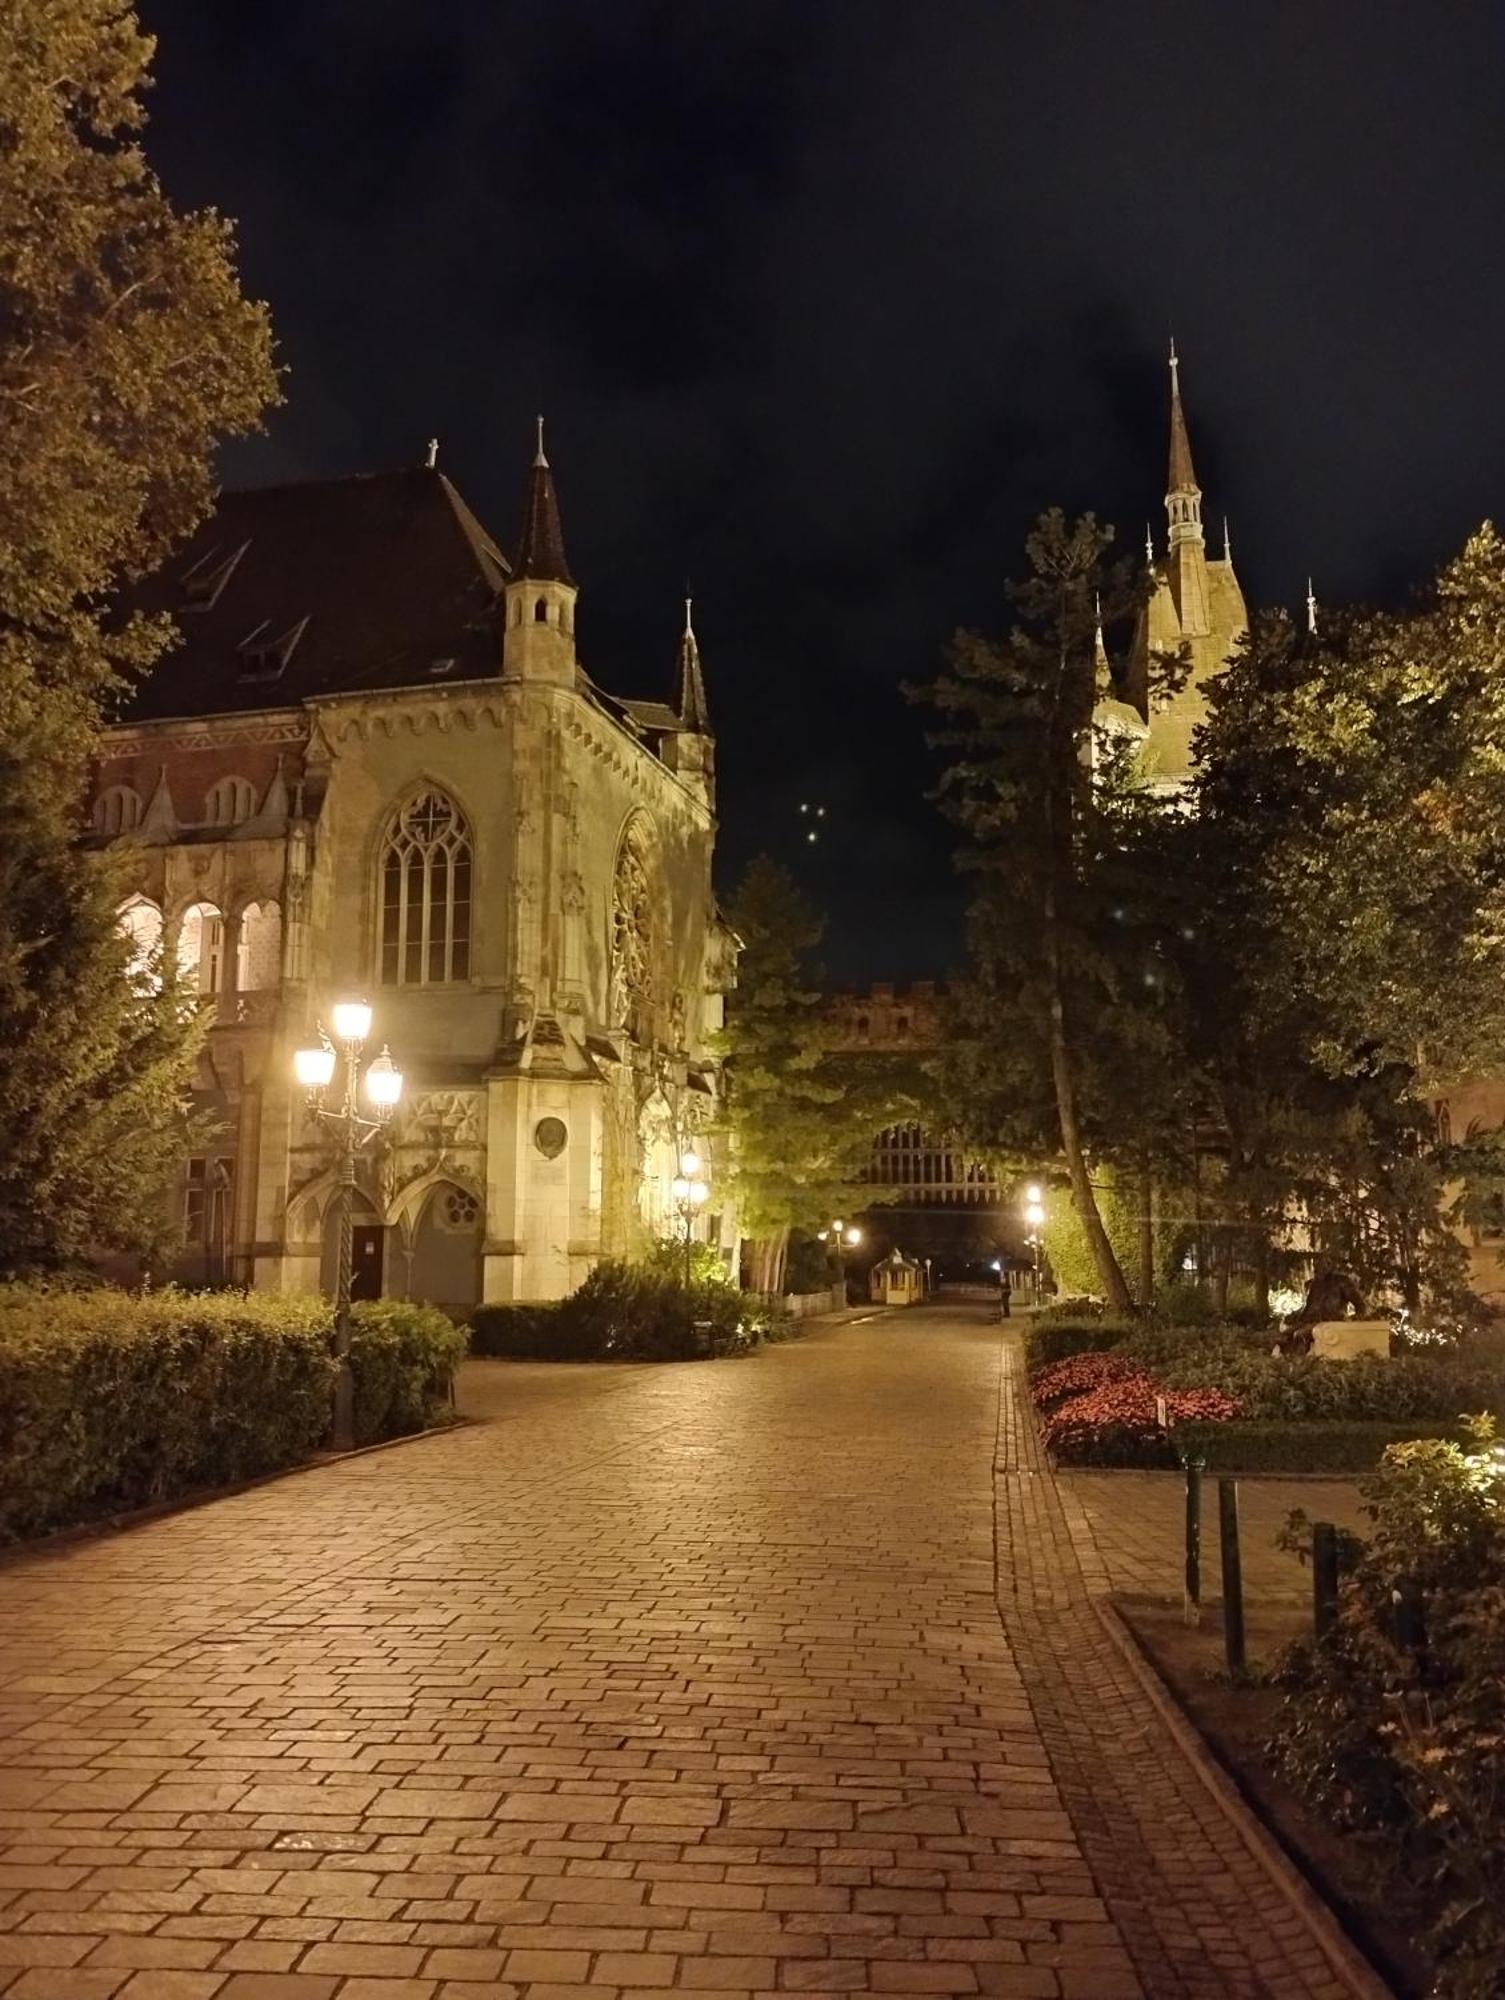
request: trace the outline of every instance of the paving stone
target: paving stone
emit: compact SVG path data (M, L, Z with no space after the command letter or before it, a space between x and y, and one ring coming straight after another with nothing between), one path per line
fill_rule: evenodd
M925 1309L865 1326L820 1330L742 1363L595 1370L473 1363L461 1387L473 1426L0 1568L0 1993L10 2000L573 2000L663 1992L969 1994L1024 2000L1318 2000L1352 1993L1180 1751L1104 1631L1091 1600L1117 1582L1162 1576L1167 1489L1054 1478L1038 1450L1013 1336L972 1309Z

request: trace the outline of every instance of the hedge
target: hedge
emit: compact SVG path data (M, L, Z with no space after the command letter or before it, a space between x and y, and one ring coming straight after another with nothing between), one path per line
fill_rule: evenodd
M273 1472L309 1458L327 1438L330 1417L332 1308L313 1296L60 1291L18 1286L0 1289L0 1541L21 1538ZM352 1331L358 1442L365 1443L423 1428L445 1404L465 1338L443 1314L425 1306L381 1302L355 1308Z
M1374 1471L1387 1447L1422 1437L1451 1437L1460 1434L1457 1424L1376 1421L1275 1423L1227 1422L1178 1424L1171 1435L1178 1460L1200 1459L1208 1471L1233 1473L1326 1474L1362 1474Z
M609 1261L598 1264L574 1294L560 1301L534 1304L481 1306L472 1317L472 1352L486 1356L564 1361L685 1360L741 1351L755 1343L760 1333L775 1333L776 1320L762 1299L721 1282L693 1282L687 1290L679 1278L652 1267Z
M1120 1347L1136 1331L1136 1322L1123 1316L1082 1313L1081 1315L1037 1316L1023 1324L1022 1336L1026 1365L1030 1372L1079 1353L1104 1351Z

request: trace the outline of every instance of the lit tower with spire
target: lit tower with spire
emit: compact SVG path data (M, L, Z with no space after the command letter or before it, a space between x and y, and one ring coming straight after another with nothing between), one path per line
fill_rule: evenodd
M544 418L538 416L536 451L529 471L521 530L511 577L506 586L503 655L503 677L526 679L573 687L577 681L574 624L577 589L566 559L559 507L551 468L544 447Z
M1207 554L1202 513L1203 494L1196 477L1180 380L1180 360L1172 342L1169 357L1170 387L1169 456L1165 500L1169 542L1163 560L1157 560L1148 544L1149 598L1139 618L1124 675L1126 697L1148 724L1143 766L1150 781L1163 791L1180 791L1192 774L1192 735L1206 713L1206 683L1222 668L1247 626L1247 609L1234 571L1226 523L1222 556L1214 558ZM1151 696L1152 662L1166 656L1181 659L1190 671L1174 697Z

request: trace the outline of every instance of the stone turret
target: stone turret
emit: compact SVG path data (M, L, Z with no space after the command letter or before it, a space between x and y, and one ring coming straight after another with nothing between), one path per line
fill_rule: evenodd
M528 479L522 527L511 577L505 588L503 676L574 687L578 680L574 627L577 590L566 557L557 495L543 440L543 417L537 419L537 444Z

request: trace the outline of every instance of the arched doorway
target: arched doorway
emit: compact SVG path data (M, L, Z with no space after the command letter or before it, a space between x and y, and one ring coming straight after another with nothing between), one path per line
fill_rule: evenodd
M475 1194L453 1182L438 1182L429 1193L413 1234L408 1289L409 1297L449 1309L467 1309L480 1303L482 1290L482 1249L484 1225L481 1202Z
M369 1199L357 1190L352 1199L352 1267L351 1296L356 1300L380 1298L386 1288L386 1231ZM335 1296L338 1284L338 1199L333 1197L326 1208L323 1224L320 1282L322 1292L331 1299Z

